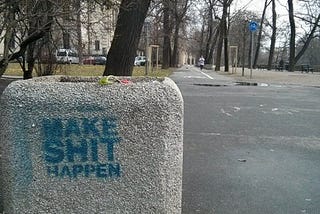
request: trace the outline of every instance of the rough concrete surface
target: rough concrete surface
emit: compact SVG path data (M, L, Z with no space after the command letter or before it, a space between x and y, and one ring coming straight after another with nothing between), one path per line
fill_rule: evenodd
M144 213L181 213L182 172L183 152L183 100L179 90L173 81L167 78L161 79L130 79L122 83L116 82L110 85L101 85L98 78L76 78L55 76L53 77L36 78L26 81L15 81L8 86L1 97L1 133L0 137L1 165L2 193L5 213Z

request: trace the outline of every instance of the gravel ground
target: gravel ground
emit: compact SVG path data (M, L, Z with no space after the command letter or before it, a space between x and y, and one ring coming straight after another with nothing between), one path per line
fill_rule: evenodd
M260 83L277 84L293 84L298 85L311 86L320 87L320 72L308 73L302 73L299 71L292 72L284 71L280 71L270 70L272 71L253 69L252 72L252 78L250 78L250 69L245 69L244 72L244 76L242 76L242 69L240 68L239 67L235 73L231 73L219 72L218 73L222 75L226 75L233 78L237 81L256 82Z

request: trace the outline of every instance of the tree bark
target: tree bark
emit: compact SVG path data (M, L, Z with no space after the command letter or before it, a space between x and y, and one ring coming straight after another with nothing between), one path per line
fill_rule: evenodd
M205 26L206 22L204 17L203 16L203 21L201 29L200 40L200 45L199 56L202 56L203 55L203 51L205 50L203 50L204 42L205 38L204 40L205 34L204 36L205 32Z
M222 0L223 10L222 17L220 20L220 24L219 37L217 50L215 71L220 71L221 63L221 58L223 45L224 43L225 48L225 71L228 71L228 65L226 65L227 62L228 64L228 26L227 21L228 13L228 9L233 0Z
M180 43L179 45L180 35L180 29L182 25L183 21L189 6L189 0L175 0L174 3L174 18L175 16L174 22L175 20L174 27L174 33L173 46L172 61L172 65L173 67L177 67L179 63L179 49Z
M77 47L79 59L79 64L82 65L83 57L83 47L82 38L81 21L81 1L77 0L75 2L75 7L77 12L76 15L76 23L77 33L78 45L77 43L78 49Z
M305 43L304 44L302 48L295 57L294 61L296 62L300 61L299 60L303 55L307 49L310 44L310 43L314 36L314 32L315 34L317 27L318 29L318 25L320 20L320 14L319 14L314 23L311 31L308 35L308 36Z
M212 13L213 8L211 7L209 8L208 23L208 32L206 44L205 55L204 57L206 62L208 62L212 60L212 59L209 58L211 47L213 35L213 11Z
M8 63L11 59L12 58L9 53L10 51L10 41L13 37L13 34L14 30L12 26L13 23L15 23L15 10L16 12L15 4L9 0L6 0L5 2L5 6L6 12L4 13L5 15L5 20L4 25L6 29L4 37L4 43L3 58L0 63L0 76L2 76L6 69L8 65Z
M217 41L218 41L219 34L219 30L218 26L215 30L215 32L212 43L211 44L211 45L208 58L208 62L209 64L213 64L214 62L213 63L214 52L216 45Z
M264 8L263 11L262 16L260 22L259 31L257 41L257 45L254 57L253 68L256 68L258 59L259 57L259 55L261 43L262 34L263 24L265 18L266 10L267 8L270 3L270 2L268 4L268 1L271 1L269 0L265 0Z
M174 45L172 55L172 61L171 59L172 65L170 66L174 67L177 67L178 63L179 59L178 61L179 54L178 50L179 46L179 35L180 23L176 23L174 33L174 39L173 41Z
M294 11L293 4L292 0L288 0L289 16L290 30L291 32L290 37L290 41L289 48L290 46L289 61L289 71L293 72L294 71L295 63L295 44L296 30L294 16Z
M147 13L151 0L122 0L121 3L117 23L113 40L107 57L107 61L105 69L103 75L130 76L132 75L134 60L140 37L140 35Z
M220 29L219 32L219 36L217 50L216 58L215 63L215 71L220 71L221 63L221 58L223 43L223 39L224 25L223 20L220 20L219 29Z
M224 25L224 58L225 64L224 62L225 66L225 72L228 72L229 70L229 50L228 35L228 28L226 19L224 22L225 27Z
M30 14L32 14L33 19L30 19L29 23L28 35L26 39L21 42L19 51L9 54L7 58L3 58L0 62L0 77L4 72L7 65L8 61L12 61L17 59L22 56L24 56L26 51L32 52L32 48L31 46L29 50L29 45L32 46L36 43L35 42L43 37L50 32L53 19L52 14L52 2L48 1L38 2L36 5L30 5ZM32 72L34 63L30 58L30 64L27 69L23 68L24 74L24 79L32 78ZM34 16L34 14L38 14L38 16ZM33 52L32 55L33 57Z
M267 69L270 70L272 69L273 60L274 56L275 45L276 41L277 28L276 24L277 18L276 9L275 0L272 0L272 32L270 48L268 63L268 65Z
M163 29L164 33L163 44L163 58L162 67L163 69L167 69L170 67L171 61L171 43L170 39L171 35L170 20L170 10L169 6L170 2L169 0L163 0Z

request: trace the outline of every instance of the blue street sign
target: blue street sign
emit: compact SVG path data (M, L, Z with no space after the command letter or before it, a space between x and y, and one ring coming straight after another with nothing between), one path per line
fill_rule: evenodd
M250 21L249 24L249 30L252 32L256 31L258 27L258 26L257 22L253 21Z

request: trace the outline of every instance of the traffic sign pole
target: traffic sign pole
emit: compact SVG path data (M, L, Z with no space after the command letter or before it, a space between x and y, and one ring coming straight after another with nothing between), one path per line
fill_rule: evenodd
M253 21L250 21L249 24L249 29L251 32L251 49L250 64L250 80L252 77L253 61L253 54L254 38L254 33L257 29L258 25L257 22Z
M251 49L250 64L250 79L252 79L252 75L253 63L253 52L254 38L254 33L255 32L251 31Z

